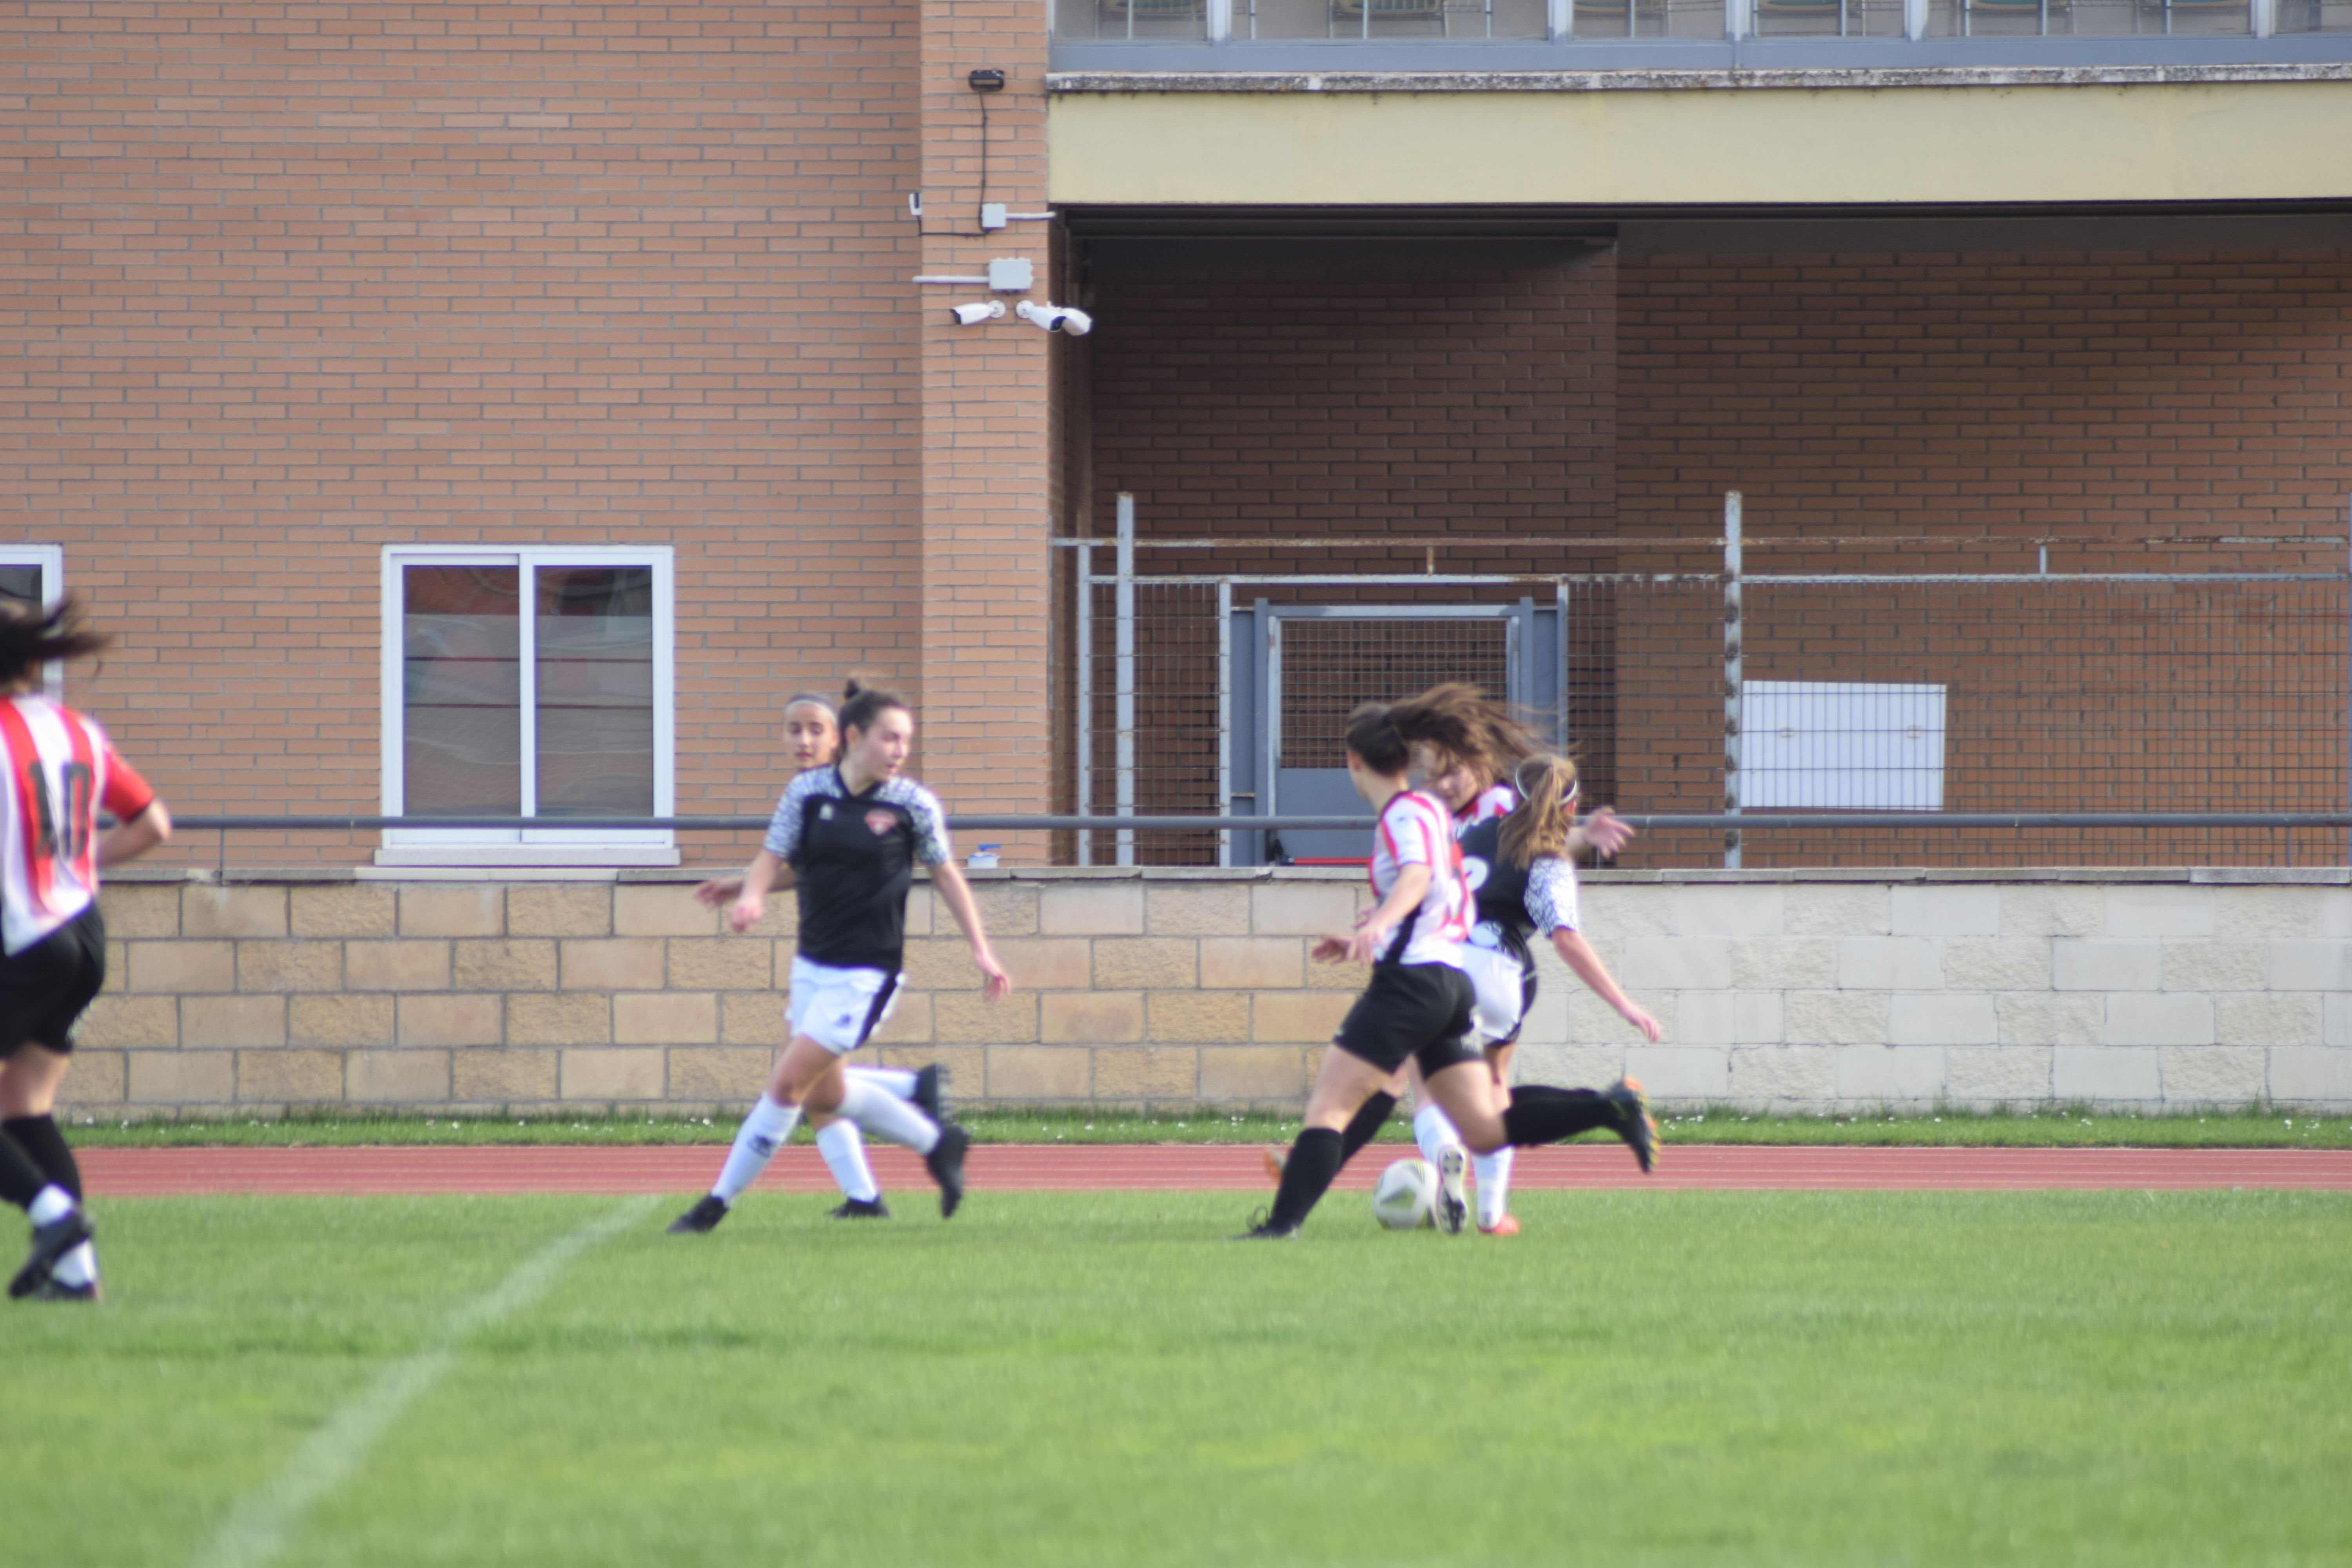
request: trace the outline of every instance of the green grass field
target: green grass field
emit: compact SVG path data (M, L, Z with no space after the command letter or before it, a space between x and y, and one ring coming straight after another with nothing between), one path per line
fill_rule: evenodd
M100 1207L108 1304L9 1308L12 1504L0 1558L26 1564L796 1563L906 1564L1711 1563L2307 1563L2352 1561L2352 1197L2291 1194L1808 1194L1527 1193L1515 1242L1379 1232L1358 1194L1335 1196L1297 1244L1229 1247L1247 1195L980 1194L951 1226L926 1214L862 1227L824 1221L821 1198L761 1194L708 1239L661 1235L674 1204L556 1199L118 1199ZM627 1223L605 1239L579 1233L620 1210ZM527 1264L565 1237L580 1250Z
M1766 1116L1714 1107L1660 1114L1669 1142L1763 1144L2055 1147L2247 1147L2352 1148L2352 1118L2260 1108L2142 1116L2060 1106L2037 1113L1912 1112L1819 1116ZM103 1118L87 1110L70 1113L74 1142L88 1146L255 1146L550 1144L723 1144L732 1136L735 1120L631 1116L437 1117L342 1111L280 1117L134 1121ZM980 1142L1287 1142L1298 1131L1297 1117L1202 1111L1048 1109L964 1111L961 1118ZM1410 1142L1408 1119L1400 1115L1385 1130L1390 1142Z

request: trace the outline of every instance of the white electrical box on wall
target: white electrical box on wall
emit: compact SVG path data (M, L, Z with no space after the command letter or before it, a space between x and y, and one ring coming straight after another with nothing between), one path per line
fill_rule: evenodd
M1748 680L1742 684L1740 800L1743 809L1940 811L1944 802L1946 687L1941 685Z

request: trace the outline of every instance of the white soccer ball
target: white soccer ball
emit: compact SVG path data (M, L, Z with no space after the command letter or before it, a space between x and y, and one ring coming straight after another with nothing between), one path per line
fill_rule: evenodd
M1419 1158L1404 1158L1391 1163L1382 1173L1372 1194L1372 1209L1379 1222L1386 1228L1401 1231L1433 1226L1439 1191L1439 1176L1432 1165Z

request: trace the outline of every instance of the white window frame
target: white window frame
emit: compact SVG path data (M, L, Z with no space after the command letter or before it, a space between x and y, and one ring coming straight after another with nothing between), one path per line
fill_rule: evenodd
M410 566L451 565L515 566L525 579L538 569L569 566L650 567L654 582L653 650L654 816L671 816L675 811L675 551L673 546L457 545L403 544L383 546L381 563L380 681L382 803L383 816L401 816L404 806L404 569ZM680 862L673 831L666 829L627 830L551 826L545 828L387 828L374 859L378 866L501 867L675 866ZM536 793L536 595L520 595L521 773L526 799ZM513 816L534 816L518 802Z
M0 544L0 566L35 565L42 569L43 609L53 609L64 598L64 546L39 544ZM62 699L65 682L65 661L52 662L47 667L44 684L47 695L54 700Z

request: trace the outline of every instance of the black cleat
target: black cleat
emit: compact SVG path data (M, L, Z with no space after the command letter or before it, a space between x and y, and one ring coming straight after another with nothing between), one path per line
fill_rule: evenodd
M1234 1241L1253 1240L1295 1240L1300 1234L1299 1227L1295 1226L1280 1226L1274 1223L1269 1211L1260 1211L1252 1220L1250 1228L1244 1232L1227 1238Z
M936 1062L922 1068L918 1073L908 1100L935 1123L944 1124L941 1098L946 1078L945 1070Z
M730 1205L714 1194L706 1194L688 1210L672 1222L667 1228L668 1234L707 1234L715 1229L730 1212Z
M964 1193L963 1163L970 1142L970 1134L960 1125L950 1122L941 1124L939 1140L933 1150L924 1157L926 1164L940 1189L940 1211L943 1218L951 1217L961 1205Z
M99 1281L93 1279L79 1285L67 1285L51 1275L45 1278L30 1295L30 1300L40 1301L44 1300L97 1302L104 1299Z
M835 1219L889 1218L891 1214L885 1202L878 1197L873 1200L849 1199L829 1212L828 1217Z
M23 1299L34 1294L48 1278L55 1262L74 1247L92 1237L93 1232L86 1213L78 1205L53 1222L33 1227L30 1249L26 1261L9 1283L8 1294L11 1299Z
M1618 1133L1633 1152L1643 1173L1653 1172L1658 1156L1659 1134L1654 1118L1649 1113L1640 1081L1628 1076L1603 1092L1603 1097L1615 1107L1619 1120Z

